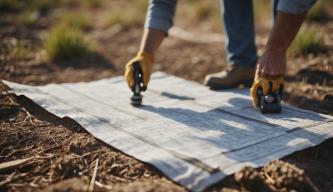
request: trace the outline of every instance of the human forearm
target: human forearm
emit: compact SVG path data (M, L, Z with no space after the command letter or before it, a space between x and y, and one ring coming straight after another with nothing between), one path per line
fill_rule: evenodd
M150 0L145 25L145 29L141 43L140 50L141 51L147 52L153 55L155 54L158 48L161 44L163 40L167 35L168 31L173 25L173 18L175 14L176 5L178 0Z
M266 50L269 51L273 51L286 52L291 43L295 37L301 25L304 20L306 14L292 14L286 13L279 11L277 17L276 21L274 25L268 41L266 45Z
M281 76L285 75L287 62L286 56L287 50L291 43L295 37L305 17L305 13L299 14L292 14L286 13L279 11L273 28L263 54L258 61L257 66L257 71L256 75L263 77L272 77Z
M153 29L145 29L141 43L140 50L140 52L146 52L152 55L154 55L164 39L166 35L166 33L162 31Z

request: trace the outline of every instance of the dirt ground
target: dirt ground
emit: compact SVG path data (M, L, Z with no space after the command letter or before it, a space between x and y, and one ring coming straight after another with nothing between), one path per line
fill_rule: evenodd
M0 107L0 163L14 160L35 157L26 163L0 172L0 191L83 191L87 190L96 167L97 173L94 189L98 191L184 191L187 190L169 180L153 167L124 154L94 138L75 122L68 118L58 118L42 109L23 96L18 97L9 93L5 85L1 84ZM18 23L15 10L10 12L0 12L0 79L32 85L55 83L89 81L122 75L124 65L137 51L142 31L142 22L117 30L112 28L105 29L97 21L87 33L97 44L98 57L87 60L78 59L60 63L44 60L40 50L43 45L43 37L54 21L52 14L41 17L34 26L26 27ZM229 176L206 191L333 191L333 139L329 139L317 146L300 151L256 169L246 167L241 171ZM327 114L333 114L333 19L322 23L310 23L324 33L330 51L325 54L289 57L284 101L295 106ZM153 69L167 72L188 79L201 82L206 74L222 70L226 66L224 45L220 43L200 44L169 36L156 56L156 63ZM207 32L222 32L212 25L208 19L202 19L197 25L183 19L178 15L176 25L202 36ZM10 53L18 40L25 40L33 53L30 57L22 59L11 58ZM266 40L270 29L269 17L256 22L257 37ZM73 6L68 9L86 10L95 19L106 12L108 8L91 9ZM258 42L259 54L263 50L264 44ZM183 1L179 6L185 6ZM114 1L121 5L121 1Z

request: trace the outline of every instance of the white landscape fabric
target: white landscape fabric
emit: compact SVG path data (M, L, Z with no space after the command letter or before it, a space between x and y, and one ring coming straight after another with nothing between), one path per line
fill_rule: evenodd
M240 170L245 166L259 167L265 164L269 161L280 158L291 153L320 143L333 136L333 117L284 105L282 114L264 115L252 108L248 89L235 89L220 91L212 91L202 85L161 72L156 72L152 76L148 91L144 93L143 106L138 108L131 106L129 98L132 94L125 83L123 77L118 77L85 83L50 84L43 86L28 86L5 81L17 95L25 95L50 112L60 117L71 117L97 138L114 147L140 160L153 165L168 177L178 183L193 191L201 191L222 179L226 176Z

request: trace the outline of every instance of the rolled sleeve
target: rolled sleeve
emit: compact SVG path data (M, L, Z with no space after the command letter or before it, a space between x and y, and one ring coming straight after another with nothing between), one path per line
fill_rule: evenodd
M316 1L317 0L279 0L278 7L278 11L280 11L293 14L301 14L307 12L313 5Z
M150 0L147 16L145 24L145 28L154 29L160 30L168 34L168 30L172 27L173 23L173 18L174 18L177 1L178 0Z

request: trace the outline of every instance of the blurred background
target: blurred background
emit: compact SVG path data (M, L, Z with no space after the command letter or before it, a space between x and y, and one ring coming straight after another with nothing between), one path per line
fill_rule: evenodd
M17 82L37 85L51 83L86 81L122 75L124 66L138 51L148 4L148 0L0 0L0 37L1 78ZM179 0L175 20L175 26L157 54L154 70L160 70L189 79L201 82L206 74L219 71L226 67L226 58L224 44L223 27L221 23L219 0L202 1L194 0ZM289 50L289 63L287 79L290 85L288 89L294 96L296 88L302 97L311 95L311 99L324 100L330 100L332 92L333 78L333 61L332 57L333 37L333 0L319 0L308 14L306 21ZM271 0L254 0L256 39L259 55L262 51L272 26Z

